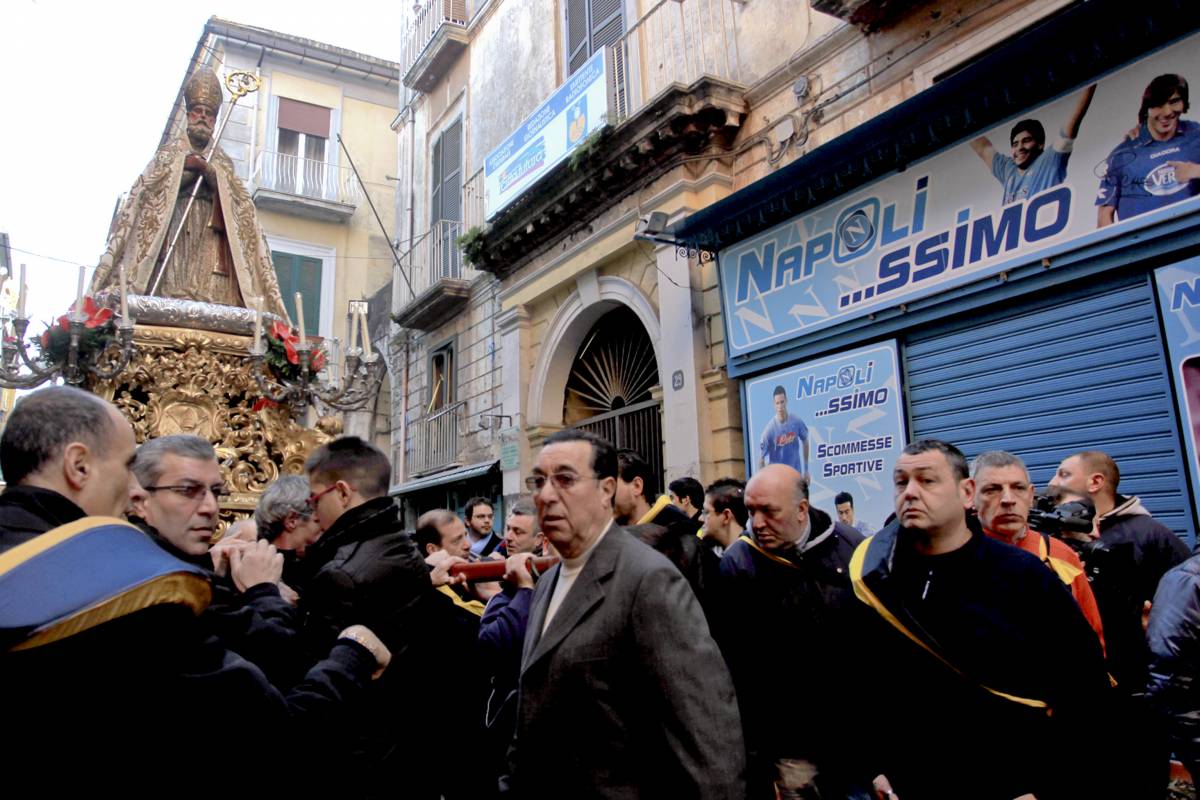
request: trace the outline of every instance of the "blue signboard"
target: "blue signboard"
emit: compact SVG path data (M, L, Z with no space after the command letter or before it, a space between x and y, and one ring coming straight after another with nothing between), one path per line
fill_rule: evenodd
M1176 264L1159 268L1155 272L1165 335L1174 378L1177 410L1183 425L1188 461L1191 467L1192 497L1200 497L1200 366L1200 258L1193 258Z
M1200 79L1200 38L1192 37L1086 86L853 193L728 248L720 253L721 292L729 353L734 357L981 279L1061 250L1065 243L1077 244L1114 235L1182 210L1176 204L1200 194L1200 125L1186 118L1186 79ZM1182 90L1183 102L1172 101Z
M550 169L562 161L592 133L607 124L608 96L605 48L601 48L545 101L530 117L487 156L485 163L485 216L490 219L532 185Z
M785 463L810 477L810 503L833 515L835 494L843 491L851 493L857 518L876 531L893 509L891 470L906 443L896 344L891 342L856 349L829 358L803 363L747 381L745 390L750 473L769 463Z

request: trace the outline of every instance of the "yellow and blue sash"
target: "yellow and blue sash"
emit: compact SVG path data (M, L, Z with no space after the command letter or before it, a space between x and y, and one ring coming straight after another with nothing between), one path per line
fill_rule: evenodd
M123 520L110 517L87 517L51 530L0 555L0 651L30 649L63 639L153 605L180 604L199 614L211 601L211 587L205 572L166 553L141 530Z
M972 678L952 663L929 643L910 630L884 603L867 585L864 579L865 572L864 565L874 543L877 550L886 549L887 545L877 534L863 540L856 548L850 561L850 574L855 594L858 599L876 611L882 618L899 631L907 638L955 673L978 685L989 693L1015 703L1029 707L1049 710L1048 704L1041 700L1020 697L994 689Z

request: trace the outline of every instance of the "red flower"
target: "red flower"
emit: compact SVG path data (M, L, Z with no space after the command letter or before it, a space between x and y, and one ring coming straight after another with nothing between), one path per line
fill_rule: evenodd
M49 340L50 330L49 328L40 336L40 343L42 350L46 349L49 345Z
M111 308L100 307L91 296L86 296L84 300L83 312L85 316L84 324L85 328L92 329L103 326L110 321L114 313ZM65 330L69 330L69 314L59 318L59 325ZM75 312L75 305L72 304L70 311Z
M275 320L271 324L270 335L274 338L281 341L285 341L289 338L295 338L292 333L291 328L281 321Z
M298 343L298 338L292 337L283 340L286 355L288 362L295 365L299 365L299 355L295 345Z
M311 370L314 372L318 372L325 366L326 360L326 354L324 350L317 349L313 354L311 360Z
M102 326L108 323L113 316L113 310L107 307L101 308L90 295L84 299L84 312L87 317L85 323L85 327L90 329Z
M252 413L257 413L269 407L278 407L278 403L275 402L266 397L259 397L252 406Z

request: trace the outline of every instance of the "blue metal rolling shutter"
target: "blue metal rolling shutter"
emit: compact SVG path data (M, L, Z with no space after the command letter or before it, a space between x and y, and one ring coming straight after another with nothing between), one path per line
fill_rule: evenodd
M910 333L904 347L908 401L914 438L936 437L955 443L970 457L989 449L1006 449L1026 460L1037 486L1045 486L1063 456L1085 449L1098 449L1110 453L1121 468L1120 492L1137 495L1156 518L1190 542L1195 542L1191 503L1150 282L1144 274L1032 301L1020 301L930 330Z

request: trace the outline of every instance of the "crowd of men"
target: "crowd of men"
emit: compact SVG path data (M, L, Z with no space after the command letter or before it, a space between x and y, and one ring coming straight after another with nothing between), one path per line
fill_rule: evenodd
M0 498L0 664L10 763L55 789L114 785L129 793L256 795L263 791L439 798L989 798L1164 798L1171 755L1200 770L1200 559L1119 487L1120 469L1104 452L1086 451L1065 457L1046 491L1061 511L1035 516L1035 488L1021 458L1003 451L982 452L969 464L957 447L934 439L911 443L894 465L895 516L874 535L854 519L852 498L838 494L831 510L811 504L806 477L787 464L764 464L749 481L675 479L662 496L647 460L588 432L566 428L546 438L520 498L497 526L494 501L476 496L461 510L428 510L408 529L388 492L391 471L383 453L355 436L336 439L311 454L303 476L269 477L252 521L231 524L218 539L222 467L210 442L183 434L136 443L130 425L114 406L80 389L53 386L20 399L0 439L0 465L9 484ZM468 582L462 566L491 561L494 579ZM1092 523L1068 526L1066 508Z

